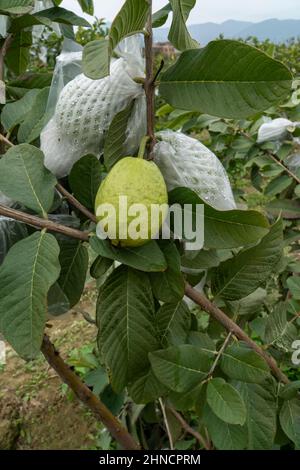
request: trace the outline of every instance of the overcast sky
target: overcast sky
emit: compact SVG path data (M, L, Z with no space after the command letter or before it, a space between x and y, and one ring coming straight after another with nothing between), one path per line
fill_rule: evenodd
M253 0L249 1L235 0L197 0L196 5L189 18L189 23L200 23L209 21L220 22L230 19L253 21L261 21L269 18L292 19L300 19L300 0ZM98 18L103 17L111 21L123 4L123 0L94 0L95 8L95 13ZM80 14L80 9L76 0L63 0L62 6L71 9ZM154 8L158 9L166 4L166 0L153 0Z

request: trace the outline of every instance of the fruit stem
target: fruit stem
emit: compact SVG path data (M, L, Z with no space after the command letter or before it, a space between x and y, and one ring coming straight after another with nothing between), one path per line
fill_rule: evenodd
M139 151L138 154L137 158L139 158L143 159L144 157L147 144L149 142L150 138L151 137L147 135L143 137L140 143Z

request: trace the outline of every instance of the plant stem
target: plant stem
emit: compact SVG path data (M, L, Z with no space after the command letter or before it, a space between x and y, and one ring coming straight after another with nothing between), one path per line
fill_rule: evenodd
M225 329L235 335L239 339L243 341L249 345L252 349L264 359L273 373L281 383L282 382L286 384L289 383L288 377L281 371L276 362L274 358L272 357L261 348L232 320L222 311L206 298L206 297L195 290L187 283L185 289L185 294L208 313L215 319L222 324Z
M148 136L144 136L141 141L138 154L138 158L143 159L144 157L147 144L149 141L149 136L147 135Z
M148 159L154 159L152 154L155 143L154 124L155 126L155 92L154 73L153 66L154 68L153 51L153 43L152 20L152 0L148 0L149 6L149 16L146 27L145 40L145 49L146 71L146 75L144 87L146 96L147 108L147 134L150 140L149 144L149 148Z
M193 435L203 447L207 450L211 450L210 444L206 442L206 440L202 437L200 433L194 430L184 419L181 415L181 414L176 411L173 407L169 406L167 407L170 411L175 417L181 425L184 430L191 435Z
M66 383L72 390L78 399L86 405L93 413L105 426L109 431L115 440L126 450L139 450L140 446L135 441L125 428L119 421L101 401L81 380L64 361L52 343L47 335L44 335L41 351L49 364L57 373L64 383Z
M160 398L159 397L159 402L162 412L168 437L170 445L170 450L173 450L174 448L173 440L169 425L168 421L164 404L162 399Z

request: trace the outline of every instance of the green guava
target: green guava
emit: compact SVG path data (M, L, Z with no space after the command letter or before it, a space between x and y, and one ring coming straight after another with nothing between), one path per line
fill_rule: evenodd
M128 246L133 247L140 246L146 243L157 235L162 224L166 217L168 209L167 205L168 201L167 190L164 179L157 165L153 162L142 159L128 156L117 162L101 184L96 197L95 204L95 211L97 219L102 229L114 245ZM114 211L108 210L106 212L107 205L114 209ZM112 214L115 210L115 216Z

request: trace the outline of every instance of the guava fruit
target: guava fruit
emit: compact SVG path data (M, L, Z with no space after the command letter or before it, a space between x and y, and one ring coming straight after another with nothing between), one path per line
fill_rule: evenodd
M168 209L167 205L168 199L166 184L158 167L154 162L129 156L117 162L101 184L96 197L95 204L95 210L96 216L101 228L107 235L113 244L125 247L134 247L143 245L156 236L162 224L166 217ZM104 211L107 204L115 210L116 227L113 231L114 214L110 211ZM100 215L100 207L103 211Z

